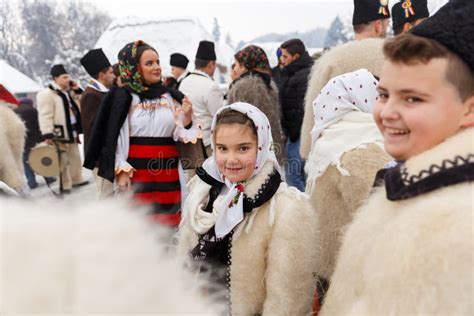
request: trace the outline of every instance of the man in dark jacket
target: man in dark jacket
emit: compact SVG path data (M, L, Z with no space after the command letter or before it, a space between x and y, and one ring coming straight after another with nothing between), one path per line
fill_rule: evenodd
M82 118L84 137L84 147L86 151L87 149L92 132L93 125L103 98L110 88L112 88L116 79L113 69L109 61L101 49L93 49L85 54L80 61L82 65L92 78L87 87L82 94L81 103ZM96 183L98 195L100 197L104 197L112 194L113 190L113 184L107 180L97 176L97 170L93 170L96 177Z
M31 168L28 161L29 154L32 148L37 144L43 141L43 138L39 126L38 118L38 114L37 110L33 106L33 101L29 98L19 98L19 105L14 111L23 121L25 125L27 132L25 141L25 145L23 155L23 162L25 175L27 179L27 183L30 189L35 189L38 185L34 172ZM50 183L55 182L55 178L51 177L45 177L45 182Z
M282 124L283 130L287 139L287 154L288 160L285 165L286 169L286 177L288 184L297 187L300 191L304 192L305 186L304 163L299 154L301 128L304 115L304 98L306 93L308 80L313 61L307 52L302 41L298 39L292 39L281 44L283 69L281 70L280 77L281 81L279 94L282 112Z

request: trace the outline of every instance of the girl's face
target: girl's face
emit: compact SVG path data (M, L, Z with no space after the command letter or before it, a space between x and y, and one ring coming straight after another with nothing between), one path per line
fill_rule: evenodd
M154 50L148 49L143 52L140 58L139 65L139 71L143 78L146 84L151 85L149 84L154 84L160 82L161 78L161 68L158 54Z
M257 152L257 137L251 127L236 123L231 124L224 124L220 125L216 128L215 143L215 156L218 168L220 172L225 178L234 183L244 181L251 177L256 166Z

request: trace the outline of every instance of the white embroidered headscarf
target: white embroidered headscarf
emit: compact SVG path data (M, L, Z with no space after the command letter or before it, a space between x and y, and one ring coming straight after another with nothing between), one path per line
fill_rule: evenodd
M329 165L334 164L343 176L350 174L340 166L340 158L345 152L370 143L375 143L382 145L383 139L375 123L372 112L378 96L376 89L378 81L366 68L332 78L324 87L313 103L314 119L315 124L311 132L312 140L312 148L305 167L308 177L308 185L323 173Z
M220 205L213 205L218 213L215 223L215 228L216 236L220 238L226 235L238 224L244 219L243 204L243 196L245 192L245 184L233 183L224 177L218 169L214 154L204 162L202 167L211 177L220 182L226 185L228 192ZM256 107L250 104L242 102L237 102L230 105L220 108L213 119L211 129L211 147L215 153L215 141L214 134L217 118L220 113L225 110L230 109L243 113L253 121L257 131L257 156L255 169L252 174L251 178L258 174L267 161L271 161L276 169L280 172L280 168L273 150L273 142L270 124L265 114ZM231 202L237 199L236 203Z

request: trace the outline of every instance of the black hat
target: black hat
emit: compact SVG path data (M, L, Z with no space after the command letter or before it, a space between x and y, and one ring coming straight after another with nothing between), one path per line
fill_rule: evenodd
M200 41L197 51L196 55L196 59L206 60L210 61L214 61L216 60L216 56L213 42L203 40L205 41Z
M474 71L474 11L474 0L451 0L437 11L433 16L427 19L417 26L409 30L415 35L427 38L434 40L443 45L456 54Z
M60 76L64 74L68 74L68 73L62 64L56 64L58 65L53 65L50 71L50 73L53 78L56 77Z
M352 24L356 25L368 23L376 20L390 18L390 13L388 7L388 0L354 0L354 8Z
M109 61L101 49L95 49L91 50L84 55L80 60L81 65L83 66L89 75L93 77L97 75L101 71L111 66Z
M427 4L427 0L404 0L394 4L391 11L393 28L395 29L407 23L415 21L419 19L425 18L429 17L429 13Z
M186 56L179 53L174 53L170 55L170 65L173 66L182 68L186 69L189 62L188 58Z

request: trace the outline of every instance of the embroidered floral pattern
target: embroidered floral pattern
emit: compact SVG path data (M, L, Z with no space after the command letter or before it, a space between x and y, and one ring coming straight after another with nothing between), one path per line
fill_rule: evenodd
M445 170L452 169L462 165L470 164L474 163L474 155L470 153L467 157L455 156L453 160L447 159L442 161L441 165L437 165L435 164L431 165L428 169L422 170L416 175L410 175L405 165L402 166L400 172L403 182L406 186L414 184L421 180L426 178L437 173L439 173Z
M243 183L238 183L235 187L238 191L238 193L229 204L228 207L229 208L230 208L236 204L237 204L238 200L239 200L240 196L244 191L244 188Z
M270 69L269 61L263 49L257 46L253 45L249 45L238 52L235 56L236 60L248 70L251 70L257 68Z
M138 47L145 45L148 45L144 42L140 40L127 44L119 53L119 70L121 79L123 82L128 84L131 89L138 93L142 93L150 89L144 85L142 76L138 70L139 61L137 57Z

